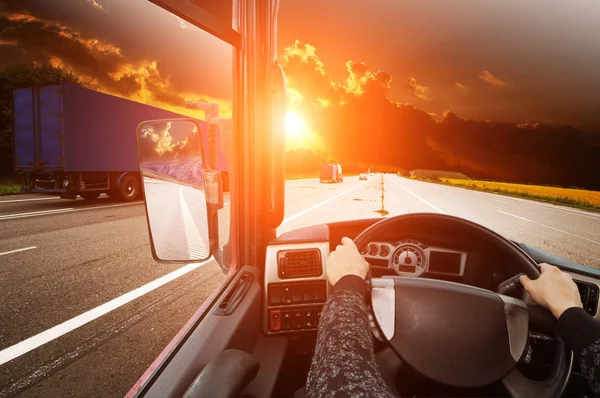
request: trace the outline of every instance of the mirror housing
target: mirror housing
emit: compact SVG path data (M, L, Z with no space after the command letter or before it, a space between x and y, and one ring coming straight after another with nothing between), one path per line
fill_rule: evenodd
M138 149L145 201L145 206L153 257L156 261L166 263L188 263L208 260L218 245L218 222L216 235L214 229L214 213L223 206L222 180L220 172L209 169L205 158L202 129L196 120L186 118L145 121L139 124L137 129Z

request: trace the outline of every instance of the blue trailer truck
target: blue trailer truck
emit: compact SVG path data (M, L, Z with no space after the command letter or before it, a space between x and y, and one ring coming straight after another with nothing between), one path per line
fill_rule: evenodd
M23 191L56 194L67 199L75 199L78 195L89 200L96 199L102 192L120 201L131 201L141 198L141 185L136 130L139 123L145 120L187 117L175 113L91 90L69 83L15 89L13 93L13 154L15 170L24 175ZM207 136L209 130L207 122L198 120L203 132L205 146L216 145L216 167L222 172L225 189L228 185L227 162L219 142L210 141ZM217 133L216 140L221 139Z

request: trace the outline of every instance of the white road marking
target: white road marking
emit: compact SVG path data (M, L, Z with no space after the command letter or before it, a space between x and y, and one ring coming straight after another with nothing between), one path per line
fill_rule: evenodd
M496 201L504 204L508 204L509 202L497 199L494 200Z
M201 263L191 263L142 286L93 309L86 312L64 322L56 326L0 351L0 366L39 347L68 333L122 306L176 279L194 270L207 263L206 261Z
M526 221L531 222L531 220L526 218L521 217L516 215L499 210L497 210L497 211L506 215L507 215Z
M446 196L454 198L458 198L456 196L449 194L445 193Z
M285 224L306 214L325 204L330 202L348 193L357 189L358 188L363 186L370 181L365 182L360 184L342 192L339 194L320 202L315 205L310 207L283 220L279 227Z
M544 224L538 223L540 225L553 230L560 232L579 238L595 244L600 245L600 242L589 239L563 230Z
M138 204L143 204L143 201L135 201L135 202L98 206L79 208L77 209L73 208L57 209L44 211L4 215L0 216L0 221L3 220L23 218L56 214L57 213L62 213L83 211L95 209L107 208L125 206L133 205Z
M192 263L176 270L110 301L64 322L47 330L0 351L0 366L64 335L150 292L196 269L202 265L207 263L210 259L200 263ZM299 217L316 208L358 188L368 183L368 181L347 190L312 207L284 220L284 223ZM136 203L127 203L112 206L120 206L134 204ZM83 210L87 210L92 208L84 208L71 211ZM110 206L98 206L97 208L112 207Z
M222 272L217 266L215 269L192 278L187 282L181 286L170 289L158 299L143 307L139 310L136 310L132 316L117 322L101 330L58 358L52 358L37 368L30 372L24 377L16 381L11 385L0 390L0 397L9 396L16 396L19 392L42 379L50 375L55 370L64 366L67 362L72 360L89 351L94 349L122 331L129 328L140 320L151 314L162 305L172 302L183 295L195 286L206 280L209 280Z
M546 224L535 222L529 219L514 215L514 214L509 213L498 210L496 211L525 221L532 222L539 225L555 231L567 234L587 241L595 244L600 245L600 242L596 241L574 234L570 232L559 229Z
M442 214L448 214L436 206L424 199L420 196L410 190L402 185L400 185L400 187L408 192L428 205L433 208L437 211Z
M69 212L74 210L74 208L65 208L63 209L57 209L41 211L32 212L24 213L9 214L0 216L0 220L17 218L21 218L37 216L44 215L59 213L65 212Z
M30 247L22 248L0 253L0 257L1 256L14 253L26 251L35 249L38 247L36 246L32 246Z
M61 198L57 197L46 197L44 198L34 198L26 199L10 200L6 200L0 201L0 204L7 203L25 202L30 201L34 201L53 200L58 200Z
M0 366L64 335L150 292L196 269L210 261L210 259L204 262L188 264L172 272L112 300L64 322L47 330L0 351ZM368 180L312 207L285 219L282 224L297 218L368 183ZM60 209L58 210L77 211L88 210L96 208L100 208L122 206L136 204L141 202L128 203L105 206L98 206L79 209ZM28 217L44 214L34 213L24 213L19 216L23 217Z
M191 259L196 259L200 260L208 258L208 252L201 236L197 229L193 216L184 198L183 187L180 187L179 197L180 195L180 207L182 211L182 216L188 249L189 254Z

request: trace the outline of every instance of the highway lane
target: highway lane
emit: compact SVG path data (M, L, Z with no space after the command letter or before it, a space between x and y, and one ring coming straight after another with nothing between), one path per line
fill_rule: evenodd
M520 242L524 242L579 263L600 268L600 213L588 212L521 199L412 180L393 176L386 176L395 193L399 188L409 194L407 199L413 208L425 211L441 212L465 218L488 227L508 238Z
M368 218L381 216L376 211L382 208L389 213L388 216L419 212L428 212L455 215L481 224L513 240L530 244L578 263L600 268L600 213L589 212L532 201L408 179L393 175L385 175L382 182L382 176L372 177L367 185L312 211L291 225L284 225L279 228L280 232L328 221L341 221L353 218ZM382 207L382 190L384 194Z
M0 284L2 288L0 299L0 350L14 347L20 342L88 312L181 269L182 265L156 264L151 256L143 202L128 204L116 203L107 198L92 201L78 200L74 201L31 195L0 197ZM210 262L100 317L0 366L0 396L19 393L25 396L57 395L66 396L122 396L199 306L224 278L217 264ZM316 181L288 181L286 196L289 207L286 212L309 208L360 184L355 178L338 185L321 185ZM226 221L227 206L219 217ZM32 247L36 248L19 252L12 251ZM303 188L309 183L313 188Z
M0 255L0 285L4 288L0 300L0 349L11 347L23 340L108 303L181 270L183 265L158 265L151 258L144 208L141 202L122 206L107 199L90 202L53 200L10 202L15 200L39 198L34 196L0 197L0 215L20 214L59 209L75 209L60 213L0 219L0 254L21 248L37 247L26 251ZM113 310L0 366L0 396L18 393L24 396L122 396L202 302L224 280L220 268L213 261L189 270L186 274L117 307ZM341 184L320 184L317 179L287 181L285 221L279 229L279 233L317 223L381 216L375 211L383 209L393 215L414 212L441 212L458 215L483 224L515 240L520 240L588 265L600 266L600 216L596 214L533 202L415 181L392 175L373 176L366 182L349 177Z

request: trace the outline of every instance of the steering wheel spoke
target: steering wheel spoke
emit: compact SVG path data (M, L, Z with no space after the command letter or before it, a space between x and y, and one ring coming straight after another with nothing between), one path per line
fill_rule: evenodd
M540 382L535 381L527 377L521 372L515 368L506 376L502 379L503 384L512 397L518 398L533 397L554 397L561 396L566 388L565 375L570 375L573 362L573 355L572 351L567 349L564 342L560 338L556 338L556 344L553 361L546 379Z

